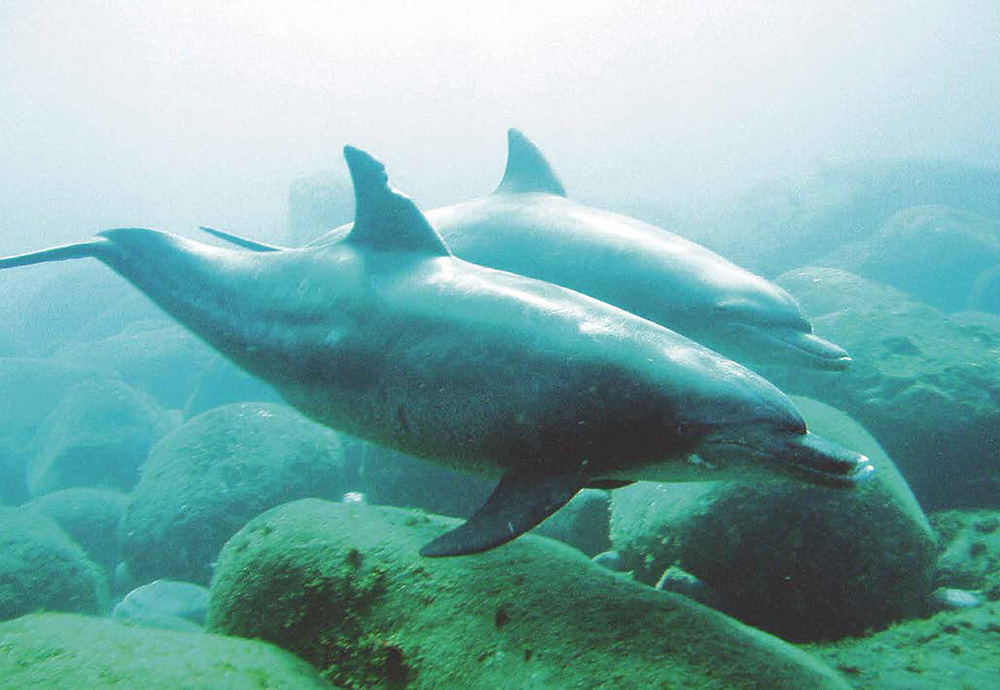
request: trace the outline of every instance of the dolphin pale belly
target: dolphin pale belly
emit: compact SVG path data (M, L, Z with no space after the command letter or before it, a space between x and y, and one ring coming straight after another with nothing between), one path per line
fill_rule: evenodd
M349 146L344 150L355 185L356 219L349 236L333 244L283 251L255 251L216 247L150 229L117 229L82 243L0 260L0 269L88 256L101 260L149 296L167 312L238 365L274 385L295 408L322 424L454 468L500 478L489 501L465 524L430 543L421 552L428 556L460 555L490 549L517 537L556 511L584 486L614 487L641 478L681 481L775 475L835 486L851 486L871 471L866 457L814 437L788 398L760 376L671 330L590 297L550 283L466 262L451 255L440 235L408 198L389 188L383 165Z
M794 298L777 285L734 264L702 246L656 226L569 200L561 183L540 151L521 133L513 129L508 132L509 153L504 179L492 195L428 212L427 217L455 255L469 261L563 285L659 323L733 359L747 364L774 363L832 370L845 370L852 362L845 350L815 335ZM208 232L258 251L274 251L280 248L208 228ZM332 230L309 245L324 246L340 241L350 233L350 225Z

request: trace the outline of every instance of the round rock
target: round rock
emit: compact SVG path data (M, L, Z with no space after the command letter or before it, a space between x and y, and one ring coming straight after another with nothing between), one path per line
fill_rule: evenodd
M923 612L931 588L936 547L931 528L906 483L874 439L848 416L814 400L794 399L814 432L868 455L877 469L874 477L854 490L838 490L785 481L666 484L641 483L612 492L612 541L628 567L642 581L653 585L670 566L677 565L706 583L718 596L724 610L752 625L793 641L845 636Z
M119 528L125 562L138 583L164 578L207 584L212 574L212 564L225 541L255 515L287 501L310 496L339 498L344 493L342 448L337 433L310 421L284 405L245 403L217 407L182 424L153 448Z
M0 620L16 618L38 610L77 612L98 615L106 614L108 606L107 584L101 569L87 558L85 553L54 521L42 515L15 508L0 508Z
M168 432L173 421L150 397L120 381L92 379L75 385L43 422L38 432L36 453L27 467L27 484L31 496L37 496L60 489L75 487L95 487L112 488L128 491L138 483L139 471L153 443Z

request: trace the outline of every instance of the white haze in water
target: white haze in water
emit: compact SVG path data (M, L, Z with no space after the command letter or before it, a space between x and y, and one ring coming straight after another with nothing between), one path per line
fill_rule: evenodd
M692 212L771 176L805 174L818 162L838 163L861 158L936 157L1000 167L1000 10L995 2L709 2L324 2L308 3L98 2L2 0L0 9L0 255L85 237L102 228L124 225L152 226L192 234L199 223L264 237L281 236L288 184L294 177L325 168L344 170L340 150L347 141L367 149L386 162L393 182L427 208L488 193L502 175L506 127L518 126L543 147L573 196L613 206L643 205Z

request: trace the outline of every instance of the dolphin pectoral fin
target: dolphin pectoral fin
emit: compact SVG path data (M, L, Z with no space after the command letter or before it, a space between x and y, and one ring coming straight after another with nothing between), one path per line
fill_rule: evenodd
M103 238L97 238L73 244L60 246L0 259L0 270L9 268L51 262L55 262L86 257L100 258L107 247L107 240Z
M566 191L548 162L533 142L517 129L511 128L508 132L508 157L504 177L493 194L539 192L565 197Z
M581 474L540 475L526 470L512 470L503 477L487 501L467 522L437 538L423 547L419 554L428 557L457 556L478 553L494 548L512 540L536 526L563 506L588 482Z
M271 252L282 251L287 248L259 242L235 234L204 226L200 226L199 229L207 233L234 245L257 252Z

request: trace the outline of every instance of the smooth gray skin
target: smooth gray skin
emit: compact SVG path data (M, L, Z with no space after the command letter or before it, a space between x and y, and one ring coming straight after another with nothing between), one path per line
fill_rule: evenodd
M844 371L852 361L845 350L815 335L795 299L779 286L732 263L704 247L661 228L619 214L593 208L567 198L561 184L538 149L519 130L508 131L509 152L506 173L497 191L489 196L427 212L428 219L455 255L471 262L544 280L576 290L668 327L732 359L748 364L771 363ZM342 240L350 232L351 224L330 231L309 246L326 246Z
M530 513L507 540L552 513L583 485L605 479L683 481L784 473L819 484L850 485L871 470L866 458L807 433L805 423L788 398L759 375L659 325L582 294L545 282L453 258L412 201L388 188L383 167L361 151L344 149L355 181L358 215L350 238L330 245L265 253L216 247L147 229L112 229L91 241L0 260L0 268L86 256L97 257L135 285L170 314L241 367L271 383L301 412L330 427L465 471L518 479L495 492L486 523ZM451 545L428 555L466 553L498 545L492 537L480 543ZM533 480L559 490L530 492Z

